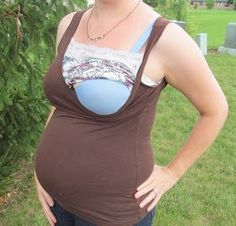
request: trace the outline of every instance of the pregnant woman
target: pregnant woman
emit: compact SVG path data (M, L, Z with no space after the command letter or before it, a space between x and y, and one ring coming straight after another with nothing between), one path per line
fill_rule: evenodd
M213 142L223 126L228 112L227 101L219 85L195 42L191 38L182 28L163 17L142 1L136 0L96 0L92 7L68 14L59 23L57 35L57 48L56 55L44 78L44 91L52 106L45 128L40 140L35 158L35 179L38 196L50 225L67 226L151 226L158 201L183 175L187 170ZM168 84L184 94L199 112L199 119L182 148L169 164L162 166L155 164L153 151L151 145L151 132L156 113L157 103L161 92Z

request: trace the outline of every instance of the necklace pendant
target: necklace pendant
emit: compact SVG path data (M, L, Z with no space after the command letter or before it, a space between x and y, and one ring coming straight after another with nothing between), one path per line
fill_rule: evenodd
M103 36L99 36L94 38L89 37L88 36L89 40L96 41L105 37L105 35L101 35Z

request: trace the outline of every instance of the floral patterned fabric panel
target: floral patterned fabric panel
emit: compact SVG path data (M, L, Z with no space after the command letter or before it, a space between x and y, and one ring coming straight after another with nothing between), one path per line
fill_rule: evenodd
M99 47L93 45L83 44L76 41L72 38L65 53L63 61L63 76L66 83L70 87L74 85L75 83L90 79L109 79L121 83L127 87L130 92L132 88L138 71L138 70L142 62L143 56L145 54L138 52L140 53L131 52L120 50L114 50L109 48Z

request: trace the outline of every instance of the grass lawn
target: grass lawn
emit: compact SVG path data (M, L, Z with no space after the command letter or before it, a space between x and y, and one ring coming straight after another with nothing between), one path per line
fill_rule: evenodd
M221 87L224 91L229 104L229 116L222 131L214 143L189 170L170 191L163 196L157 205L153 226L234 226L236 221L236 204L235 196L236 186L235 182L236 152L235 153L236 144L234 131L236 127L236 58L223 55L218 55L215 51L210 51L206 58ZM186 98L182 94L168 85L161 94L157 109L157 113L152 135L153 150L155 150L156 163L162 165L167 164L181 147L195 123L197 119L197 112ZM33 169L32 160L22 162L22 169L16 173L15 180L15 186L9 194L8 201L0 207L0 226L48 226L47 221L37 197L33 177ZM208 31L210 46L215 47L222 43L224 35L225 24L233 19L235 12L227 14L224 10L218 15L216 11L197 10L195 17L198 23L202 28L197 31L202 32ZM218 24L216 27L216 20Z
M220 46L224 45L224 42L227 24L230 22L232 22L236 23L236 11L234 10L217 10L215 9L211 10L201 9L198 9L194 10L194 19L193 21L196 27L196 30L193 35L195 36L198 33L207 33L208 35L208 48L217 48Z

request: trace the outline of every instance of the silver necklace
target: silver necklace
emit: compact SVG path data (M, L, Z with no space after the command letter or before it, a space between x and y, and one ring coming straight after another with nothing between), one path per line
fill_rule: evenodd
M89 40L96 41L102 39L109 33L114 29L123 21L137 8L141 1L142 0L139 0L139 1L133 9L129 12L127 16L126 16L114 26L109 30L105 33L99 36L93 38L89 35L88 28L88 23L94 8L94 6L92 9L89 15L87 22L87 37Z

